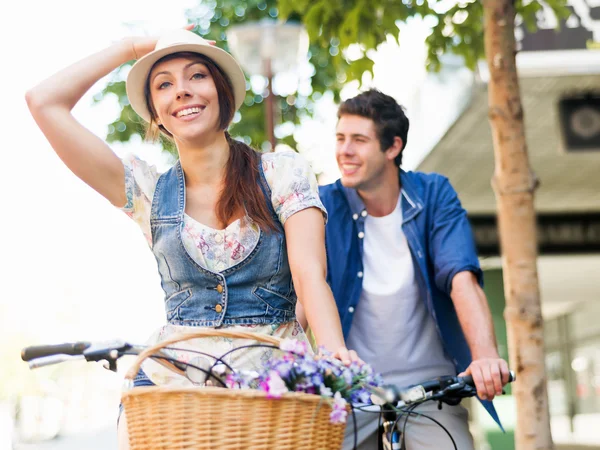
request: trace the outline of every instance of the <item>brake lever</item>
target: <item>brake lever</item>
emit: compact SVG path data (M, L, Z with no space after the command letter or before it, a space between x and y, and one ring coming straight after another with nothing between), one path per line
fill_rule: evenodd
M92 343L83 353L83 355L87 361L106 362L108 368L104 363L103 366L107 369L116 372L117 370L116 360L128 350L132 348L132 345L120 340L114 340L100 343Z
M438 400L438 408L441 409L442 402L454 407L459 404L463 398L468 398L477 395L476 388L469 385L463 382L453 383L432 396L432 400Z

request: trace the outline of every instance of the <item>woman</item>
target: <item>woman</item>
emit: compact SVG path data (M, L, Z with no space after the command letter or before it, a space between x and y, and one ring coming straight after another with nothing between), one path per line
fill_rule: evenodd
M134 219L141 227L156 258L165 296L167 324L156 333L152 341L163 339L174 332L189 331L197 327L239 327L279 337L307 338L295 319L296 299L300 301L317 342L346 363L357 359L356 353L346 350L334 300L325 279L324 217L326 213L318 197L315 177L304 159L291 152L260 155L244 144L231 139L226 130L245 95L245 78L237 62L228 54L188 30L178 30L160 38L128 38L65 69L46 80L27 93L27 102L35 120L60 158L81 179ZM73 106L96 81L132 58L138 60L128 75L127 92L132 107L149 125L149 134L164 133L175 141L180 160L162 176L141 160L134 158L119 159L106 144L77 122L71 114ZM172 378L149 363L136 379L136 385L173 382ZM211 349L217 356L241 343L214 338L207 343L195 343L196 348ZM271 354L254 352L239 357L237 367L257 367ZM122 416L119 426L120 447L127 448L126 419Z

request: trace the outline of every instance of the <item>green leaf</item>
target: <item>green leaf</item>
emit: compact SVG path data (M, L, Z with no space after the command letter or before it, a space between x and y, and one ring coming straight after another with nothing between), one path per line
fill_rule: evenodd
M319 41L319 37L321 36L321 27L317 18L322 16L324 11L322 3L317 3L309 9L306 15L306 19L305 24L309 37L313 41Z
M348 80L357 80L361 82L363 74L366 72L372 73L373 69L374 61L369 58L365 56L351 63L348 69Z
M246 23L272 17L271 13L280 20L300 20L307 28L310 40L309 63L315 68L310 80L312 91L309 95L294 94L291 106L285 97L276 97L276 122L299 124L303 117L312 117L316 102L324 92L331 92L335 101L339 103L339 95L344 83L354 80L361 81L364 73L373 71L373 61L365 56L350 64L341 54L352 44L361 44L365 50L375 48L390 35L398 39L401 45L411 45L398 36L398 24L414 17L429 17L435 24L426 40L428 70L440 70L440 55L449 52L461 55L468 67L474 68L478 60L484 56L483 37L483 7L481 1L469 0L458 2L449 7L447 2L432 0L222 0L206 1L198 0L197 7L191 8L186 13L191 23L197 24L196 32L208 39L214 39L221 48L228 49L226 31L233 24ZM144 123L133 111L128 103L120 68L93 101L98 102L115 95L121 109L118 115L108 127L106 138L109 142L127 142L133 135L144 135ZM258 149L266 141L264 101L253 101L254 93L248 93L247 102L240 110L241 120L230 127L232 135L245 139ZM516 8L529 30L536 26L535 15L541 9L540 0L534 0L525 4L524 0L515 0ZM571 15L566 0L544 0L561 20ZM297 148L292 134L281 140L291 147ZM160 141L166 151L175 152L173 144L167 140ZM444 33L449 26L453 33ZM445 11L439 8L445 4Z
M339 27L339 35L340 45L345 48L354 43L357 43L358 39L359 26L361 17L361 9L358 7L356 7L350 11Z
M527 4L522 6L519 13L528 31L531 32L535 31L537 22L536 14L543 9L540 3L536 1Z

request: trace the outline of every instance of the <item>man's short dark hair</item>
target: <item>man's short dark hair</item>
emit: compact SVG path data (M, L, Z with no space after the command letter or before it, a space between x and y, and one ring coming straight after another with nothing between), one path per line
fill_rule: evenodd
M371 89L360 94L341 103L338 109L338 119L345 115L356 115L371 119L374 123L382 151L385 151L394 144L394 137L398 136L402 141L402 149L403 151L406 145L409 126L409 119L406 117L403 106L399 105L394 98L383 93L375 89ZM394 160L397 166L400 166L403 152L401 151Z

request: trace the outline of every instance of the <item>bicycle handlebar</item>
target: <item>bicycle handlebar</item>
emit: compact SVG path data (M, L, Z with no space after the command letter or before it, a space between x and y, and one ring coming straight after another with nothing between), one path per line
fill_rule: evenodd
M29 363L30 370L37 368L74 360L82 360L108 363L108 369L116 371L116 361L121 357L127 354L132 355L138 355L147 347L130 344L121 340L113 340L104 342L76 342L51 345L30 346L23 349L21 353L22 359ZM162 360L167 361L178 370L185 371L188 364L175 360L163 350L158 350L152 355L156 358L159 358L159 363L163 364Z
M82 341L80 342L66 343L54 345L44 345L27 347L22 350L21 355L22 360L27 362L33 359L59 354L68 355L82 355L85 350L90 347L91 343Z
M104 361L108 362L110 370L116 371L116 360L128 351L134 350L137 354L138 349L132 345L120 340L113 340L113 341L93 343L87 342L80 342L66 343L54 345L44 345L27 347L22 350L21 355L23 361L29 362L29 367L33 369L72 360L84 359L88 361Z
M467 375L463 377L456 377L461 380L466 384L472 387L475 387L474 381L471 375ZM509 370L509 378L508 382L511 383L515 381L516 379L516 374L513 370Z
M33 369L47 366L73 360L84 360L86 356L80 355L51 355L39 357L29 361L28 364L30 369Z
M103 361L108 362L110 370L116 371L116 360L126 354L139 354L145 347L135 346L120 340L115 340L106 342L92 343L83 341L53 345L28 346L22 350L21 356L24 361L28 362L31 369L37 368L72 360ZM438 399L444 401L450 401L476 395L475 385L471 374L463 377L453 376L441 377L401 389L393 385L385 385L381 387L370 387L371 399L374 405L379 405L402 403L407 405L428 400ZM186 371L187 364L174 361L160 349L155 356L168 360L179 370ZM513 382L516 378L514 371L509 371L509 382Z
M379 388L371 388L371 399L373 403L380 406L386 404L393 404L402 402L407 405L426 400L431 398L435 395L441 398L445 397L454 398L471 396L476 394L474 381L471 375L467 375L463 377L453 376L438 377L439 378L401 389L396 386L392 385L383 386ZM516 381L516 375L514 371L509 371L509 382Z

